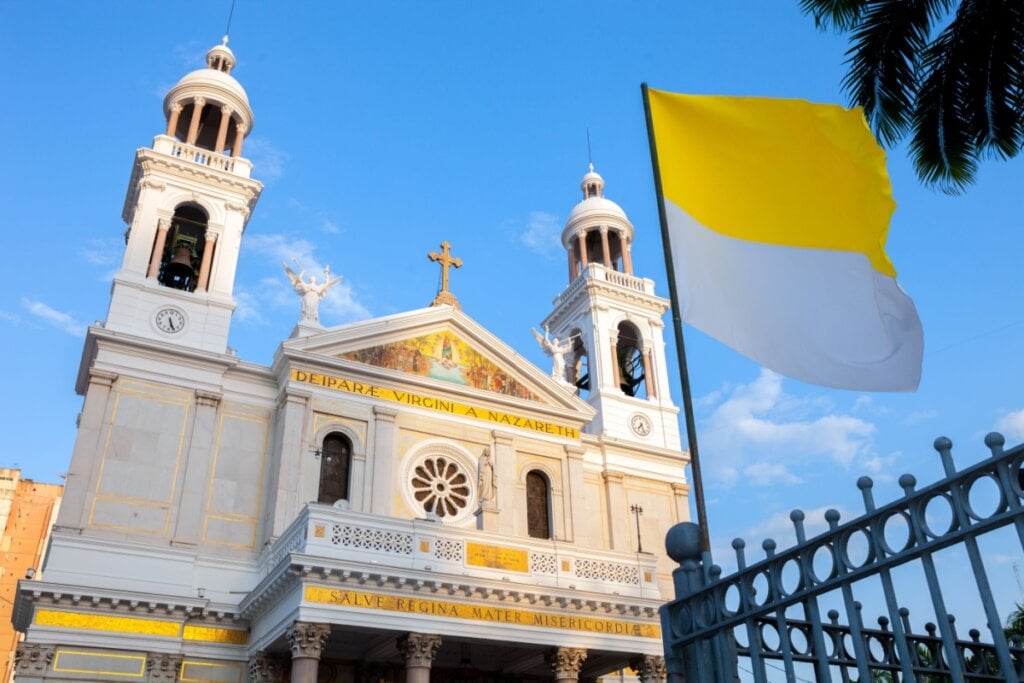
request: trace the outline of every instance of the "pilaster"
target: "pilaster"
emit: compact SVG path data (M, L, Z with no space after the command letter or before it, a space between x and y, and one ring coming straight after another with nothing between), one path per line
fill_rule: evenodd
M284 658L269 655L263 652L258 652L249 659L249 683L285 683L288 668L287 662Z
M58 526L80 529L86 525L88 516L90 492L94 490L102 453L101 445L110 426L109 415L111 392L118 377L116 373L91 368L82 411L79 416L78 431L65 485L58 517Z
M147 657L146 663L147 677L147 683L175 683L179 680L178 677L180 671L183 658L181 655L161 653L150 653Z
M394 494L394 468L397 457L397 428L396 419L398 411L382 406L373 406L374 418L373 424L374 434L374 452L372 460L370 507L373 514L386 515L392 514Z
M494 460L495 483L496 527L484 527L489 531L493 530L501 534L510 535L514 533L514 513L517 503L514 497L518 495L518 490L515 485L516 479L516 455L513 435L499 430L492 430L492 452Z
M194 395L196 408L193 421L191 442L188 452L180 495L177 515L172 544L191 546L198 544L200 537L200 530L215 442L218 424L218 409L222 398L222 394L197 390Z
M624 552L629 552L635 550L630 544L629 527L630 518L624 512L628 510L628 502L625 495L624 486L624 473L616 471L607 470L602 473L606 487L607 515L612 549Z
M266 514L272 515L272 519L266 521L264 527L274 537L280 536L295 517L302 503L298 498L300 477L304 452L302 439L307 418L307 412L311 393L288 388L278 401L275 431L279 440L275 447L279 461L276 467L271 468L277 480L269 482L271 497L266 507Z
M20 683L39 683L43 681L53 661L56 648L50 645L31 644L22 642L17 645L14 663L14 671L16 680Z
M566 504L565 541L597 546L600 545L593 539L588 539L586 519L588 514L586 496L582 493L584 489L583 457L585 449L576 445L566 445L565 450L566 483L565 488L569 493L565 498Z

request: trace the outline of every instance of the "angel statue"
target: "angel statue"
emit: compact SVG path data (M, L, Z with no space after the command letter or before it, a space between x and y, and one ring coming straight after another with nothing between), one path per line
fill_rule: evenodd
M319 323L318 309L319 301L326 296L327 291L341 280L341 276L336 276L331 280L329 266L324 267L323 282L319 283L315 274L309 276L308 281L304 281L305 270L303 268L298 275L284 262L284 269L295 290L301 296L301 307L300 322L306 322Z
M543 350L547 355L551 356L553 365L551 375L555 380L566 383L565 370L565 361L564 357L572 348L572 344L570 339L560 342L557 337L550 338L548 325L544 327L545 332L543 336L535 329L531 328L535 337Z

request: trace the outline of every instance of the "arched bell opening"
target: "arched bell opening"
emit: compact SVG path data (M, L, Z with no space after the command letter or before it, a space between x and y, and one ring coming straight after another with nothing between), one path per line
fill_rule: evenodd
M625 272L623 257L623 244L620 233L616 230L609 230L608 236L609 252L611 266L614 271Z
M588 354L579 329L573 329L569 338L574 339L571 357L571 362L567 368L569 374L568 381L574 385L578 396L585 398L590 394L591 380Z
M646 360L644 355L642 339L636 327L627 322L621 322L618 327L618 334L615 351L619 383L620 388L625 395L640 398L647 398Z
M177 120L173 135L179 140L203 149L229 154L233 152L233 145L237 135L237 122L234 115L230 113L226 114L222 111L222 106L216 102L206 101L202 106L200 112L194 140L189 139L196 106L196 102L182 102L182 108ZM224 140L220 141L222 119L227 116ZM217 143L221 141L222 149L217 150Z
M587 263L593 263L604 264L603 248L600 230L593 229L587 232L585 238L585 245L587 257Z
M200 207L194 204L182 204L175 209L163 248L158 277L160 284L168 287L190 292L196 290L199 268L206 245L205 237L208 226L208 214Z

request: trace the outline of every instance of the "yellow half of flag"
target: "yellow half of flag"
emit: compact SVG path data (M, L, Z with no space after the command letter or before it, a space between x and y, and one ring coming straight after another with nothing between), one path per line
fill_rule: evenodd
M885 157L866 124L862 111L798 100L685 95L649 90L650 109L683 319L771 369L800 380L841 388L865 390L913 390L919 384L924 337L914 305L895 281L896 272L884 250L890 218L895 208L885 167Z

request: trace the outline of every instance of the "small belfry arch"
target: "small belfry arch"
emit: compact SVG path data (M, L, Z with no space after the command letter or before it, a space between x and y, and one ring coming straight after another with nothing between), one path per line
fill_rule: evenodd
M619 323L613 349L615 378L616 383L625 395L644 399L656 396L651 379L651 351L645 347L643 338L637 326L630 321L626 320Z
M583 339L582 331L578 328L574 328L568 337L573 340L570 361L567 365L567 380L576 387L576 394L584 399L589 395L591 387L591 374L589 356L586 345Z
M189 292L207 288L214 247L209 237L209 213L196 202L186 201L177 205L169 218L159 219L157 231L154 240L148 275L164 286Z

